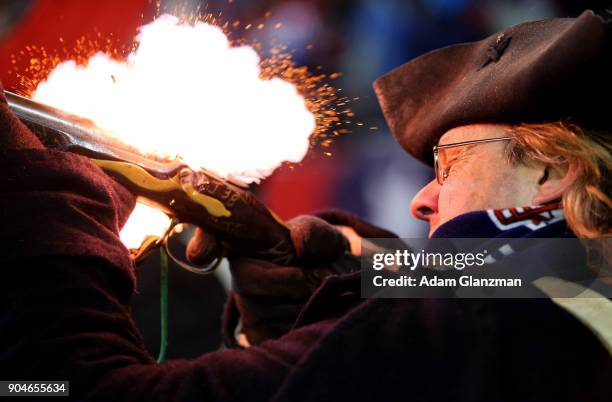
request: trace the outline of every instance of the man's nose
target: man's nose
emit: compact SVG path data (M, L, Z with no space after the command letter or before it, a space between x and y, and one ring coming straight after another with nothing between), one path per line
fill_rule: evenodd
M411 205L411 211L412 215L421 220L429 221L431 215L438 212L438 199L441 186L440 186L435 179L430 182L417 193L412 200Z

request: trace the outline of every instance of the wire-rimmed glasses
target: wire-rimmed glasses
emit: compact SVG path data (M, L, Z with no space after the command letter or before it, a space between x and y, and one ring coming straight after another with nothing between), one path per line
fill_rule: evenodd
M502 137L482 139L439 145L433 147L434 162L434 166L437 183L438 182L441 186L448 176L449 172L448 166L445 166L445 161L440 158L440 150L450 148L468 145L492 142L512 140L512 137L507 137Z

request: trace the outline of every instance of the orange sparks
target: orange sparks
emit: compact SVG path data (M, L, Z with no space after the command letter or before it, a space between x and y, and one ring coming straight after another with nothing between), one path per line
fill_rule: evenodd
M171 158L177 154L194 168L205 167L225 176L232 175L246 181L258 181L268 175L281 163L298 163L309 149L319 144L327 150L339 135L351 133L343 125L342 116L354 116L346 106L352 99L339 96L339 90L329 84L329 80L337 79L341 74L314 74L305 67L296 65L285 45L268 49L272 57L260 60L254 49L263 49L260 44L245 45L244 40L234 39L228 29L241 27L241 21L221 21L219 14L208 13L204 15L190 15L179 20L169 16L159 16L153 24L143 27L136 43L119 47L113 38L104 38L99 33L92 38L81 37L73 46L51 54L42 48L31 45L10 59L15 66L19 58L29 62L24 71L13 70L22 85L19 93L93 120L101 126L109 129L126 142L141 148L144 152ZM154 217L140 208L131 227L144 226L143 221L156 221L158 229L147 229L148 234L158 234L169 222ZM206 41L218 47L213 50L203 47L202 37L191 38L191 30L211 36ZM126 234L121 233L132 248L137 242L133 229L126 229ZM244 66L251 66L253 73L244 71ZM248 23L243 30L249 30L254 26ZM273 26L278 29L283 25L279 22ZM331 156L332 152L324 151L324 156ZM264 24L259 24L256 29L263 29ZM207 62L216 58L217 64Z

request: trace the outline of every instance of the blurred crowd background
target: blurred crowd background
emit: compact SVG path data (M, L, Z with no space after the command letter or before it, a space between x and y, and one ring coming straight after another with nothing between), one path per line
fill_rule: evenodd
M327 158L321 149L314 149L301 166L291 169L281 168L256 190L264 201L283 218L326 208L342 208L405 237L424 237L428 231L426 225L409 216L410 200L419 189L433 177L431 169L414 160L395 144L384 123L372 89L375 78L424 52L451 44L481 39L507 26L534 19L577 16L586 8L600 9L606 6L607 1L529 0L193 0L166 0L161 2L161 12L179 9L194 12L199 8L221 15L224 20L241 21L241 25L267 23L264 29L242 30L239 35L265 44L275 41L286 44L293 52L297 63L325 73L341 72L342 76L333 83L346 97L359 99L349 105L356 115L353 120L363 122L363 126L346 126L353 132L339 138L328 151L333 155ZM117 43L130 44L138 26L149 21L158 11L156 2L149 0L0 0L0 77L6 89L17 90L19 83L11 69L24 67L11 63L11 56L32 45L53 49L73 42L83 35L93 35L97 32ZM171 338L169 357L189 357L218 347L221 308L227 288L227 277L196 278L178 270L171 270ZM155 355L158 339L157 271L153 260L139 271L139 293L134 302L134 315L145 336L146 345ZM276 22L283 23L280 29L273 28ZM20 63L30 62L25 57Z

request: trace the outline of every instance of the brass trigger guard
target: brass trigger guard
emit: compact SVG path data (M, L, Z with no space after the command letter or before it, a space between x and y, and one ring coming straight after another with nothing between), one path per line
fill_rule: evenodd
M214 272L220 265L222 261L226 254L226 247L223 248L220 256L216 257L213 262L204 266L197 266L193 264L188 263L181 260L172 253L168 245L167 239L164 243L164 247L167 254L169 258L173 261L181 268L198 275L207 275Z
M155 241L149 244L142 246L132 257L137 264L143 260L151 251L159 247L164 247L165 252L172 261L181 268L198 275L207 275L214 272L220 265L227 252L225 246L222 250L221 255L216 258L212 263L202 266L191 264L181 260L172 253L169 247L169 239L172 237L174 228L181 223L178 219L173 218L170 225L163 235Z

